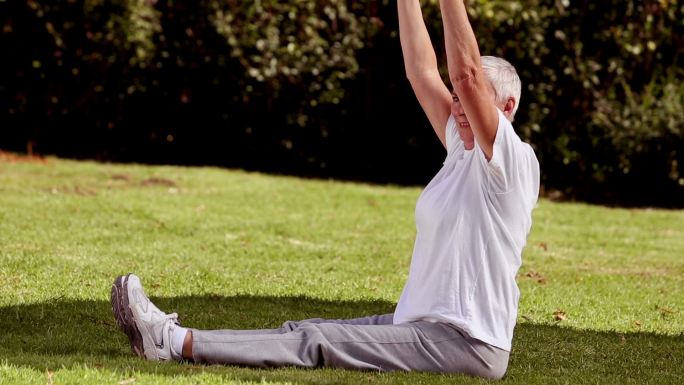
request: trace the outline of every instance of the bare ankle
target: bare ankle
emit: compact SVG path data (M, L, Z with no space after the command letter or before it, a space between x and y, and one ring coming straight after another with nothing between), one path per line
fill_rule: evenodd
M182 355L184 359L192 360L193 359L192 350L192 342L193 340L192 331L189 330L186 334L183 345L182 351Z

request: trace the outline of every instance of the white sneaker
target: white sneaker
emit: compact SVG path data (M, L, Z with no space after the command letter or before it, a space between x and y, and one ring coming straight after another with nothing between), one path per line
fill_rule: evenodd
M128 336L133 353L149 360L163 361L180 359L182 355L172 350L171 337L174 330L180 324L176 313L168 314L164 313L152 303L146 295L138 277L133 274L117 277L112 286L111 299L112 310L118 326Z

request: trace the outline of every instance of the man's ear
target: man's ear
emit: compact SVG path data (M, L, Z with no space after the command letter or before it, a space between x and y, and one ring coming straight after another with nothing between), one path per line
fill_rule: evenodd
M516 101L514 97L509 97L506 102L504 106L503 112L506 117L511 121L513 121L513 116L512 116L514 109L516 105Z

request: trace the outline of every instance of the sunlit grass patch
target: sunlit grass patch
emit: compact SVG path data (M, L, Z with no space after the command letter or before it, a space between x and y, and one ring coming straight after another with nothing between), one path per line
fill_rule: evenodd
M0 383L203 383L319 383L426 384L487 382L461 376L448 376L425 373L376 373L335 370L260 370L232 367L149 363L131 356L124 336L116 329L108 304L109 286L116 275L134 271L141 276L149 293L163 309L178 312L184 325L203 328L260 328L277 326L285 320L312 317L349 317L392 311L406 279L415 232L413 209L420 189L301 179L210 168L158 167L65 161L50 158L39 162L0 161ZM619 209L542 200L534 213L534 223L518 278L521 294L520 311L506 383L523 384L576 383L682 383L684 368L684 211Z

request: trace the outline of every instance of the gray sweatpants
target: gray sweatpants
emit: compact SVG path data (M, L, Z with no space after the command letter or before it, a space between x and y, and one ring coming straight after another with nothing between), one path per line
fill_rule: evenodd
M487 378L502 378L507 368L510 353L470 337L450 324L419 321L393 325L391 314L345 320L310 319L301 321L287 321L279 329L247 330L193 330L193 358L195 362L206 363L232 364L262 367L292 366L311 367L329 367L386 371L407 370L442 372L456 372Z

